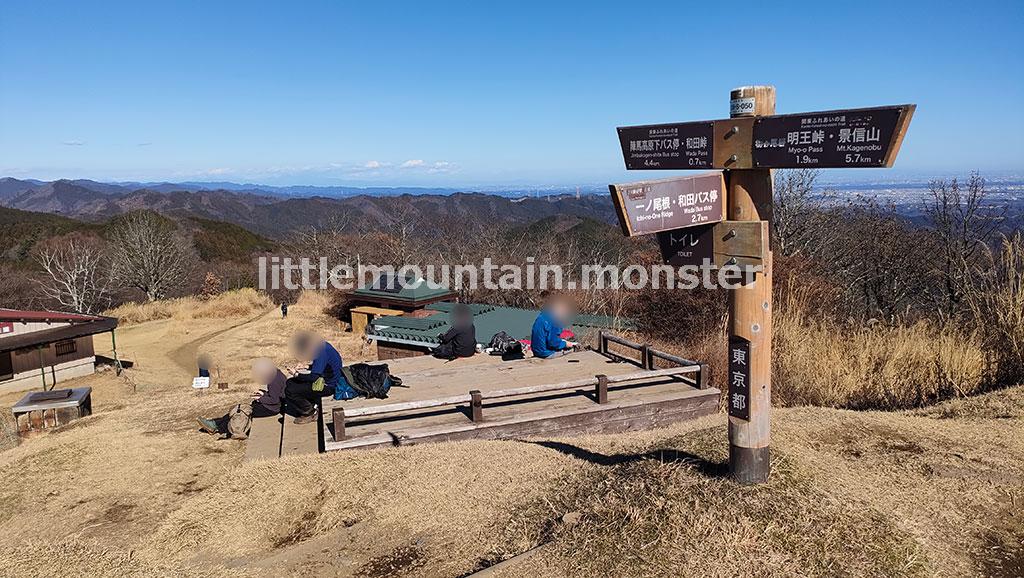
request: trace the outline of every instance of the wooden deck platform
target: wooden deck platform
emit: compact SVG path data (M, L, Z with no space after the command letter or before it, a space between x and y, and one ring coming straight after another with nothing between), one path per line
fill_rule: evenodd
M655 369L652 358L634 363L595 351L582 351L554 359L527 359L503 362L499 357L483 355L446 362L425 356L387 361L392 374L402 378L404 387L392 388L388 400L358 400L338 402L328 398L324 402L321 448L326 451L468 439L488 439L623 431L656 427L717 412L720 392L714 388L702 388L704 381L697 376L704 366L676 363L670 368ZM341 408L345 420L340 432L334 424L335 408Z

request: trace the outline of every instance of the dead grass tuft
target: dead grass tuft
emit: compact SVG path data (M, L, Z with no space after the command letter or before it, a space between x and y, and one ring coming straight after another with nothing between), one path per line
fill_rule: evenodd
M800 299L798 291L790 291L790 297L779 308L774 322L776 363L773 368L773 401L789 406L806 405L860 409L900 409L918 407L946 399L979 393L989 382L988 366L981 340L976 335L960 333L951 326L942 329L923 321L910 326L889 326L881 324L865 328L851 329L814 315L808 303Z
M128 303L105 312L106 315L119 318L121 325L131 325L161 319L173 319L184 322L193 319L229 318L234 317L248 317L269 309L274 305L267 295L250 288L245 288L219 294L208 299L201 299L197 297L187 297L143 303Z
M12 416L4 412L0 414L0 452L17 446L20 441L17 431L17 427Z

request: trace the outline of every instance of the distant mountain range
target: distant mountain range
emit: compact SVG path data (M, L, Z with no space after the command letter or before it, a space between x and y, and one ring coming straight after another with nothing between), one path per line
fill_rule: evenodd
M301 186L278 187L227 182L141 183L106 183L83 179L48 181L0 177L0 207L62 215L90 222L99 222L136 209L150 209L169 216L215 220L235 224L264 237L281 240L297 230L343 224L364 229L384 229L402 220L413 220L422 228L423 224L446 223L469 219L478 223L531 223L554 215L587 218L615 224L616 216L607 192L591 187L592 194L552 194L550 188L545 196L516 196L507 190L495 193L461 192L455 189L404 187L376 187L372 188ZM928 195L928 183L920 181L902 183L892 182L849 183L841 186L823 183L824 188L836 190L843 196L862 194L890 199L904 216L920 222L923 204ZM1009 226L1018 226L1024 218L1024 182L1014 177L989 181L990 203L1008 205Z
M364 189L329 187L336 194L338 188L358 192L355 196L295 196L304 190L321 191L325 187L285 187L289 194L282 194L280 190L248 189L249 185L222 184L237 188L208 188L214 184L165 183L140 185L120 183L113 184L84 180L61 180L49 182L0 177L0 206L27 211L50 213L96 222L133 210L149 209L171 216L230 222L263 236L280 239L295 231L313 226L322 227L342 223L366 229L380 229L405 220L421 223L440 223L466 219L482 222L529 223L554 215L583 217L612 223L617 219L608 195L560 195L541 197L512 198L490 194L428 189Z

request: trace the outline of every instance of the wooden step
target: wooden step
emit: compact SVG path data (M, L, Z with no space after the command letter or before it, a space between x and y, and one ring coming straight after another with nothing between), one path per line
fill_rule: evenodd
M252 420L248 439L246 441L244 460L249 461L261 459L277 459L280 455L282 441L283 425L281 416L257 418Z
M322 412L318 412L318 419L312 422L304 424L296 424L291 416L285 416L284 430L281 447L281 457L288 456L316 453L320 452L320 445L318 440L322 439L323 423Z

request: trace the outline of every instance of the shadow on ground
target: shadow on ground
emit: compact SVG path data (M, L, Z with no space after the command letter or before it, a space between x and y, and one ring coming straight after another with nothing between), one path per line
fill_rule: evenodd
M713 462L692 453L678 450L666 449L661 449L635 454L617 454L609 455L597 453L567 443L551 441L526 441L522 443L528 443L545 447L590 463L603 466L615 466L649 460L656 460L665 463L676 463L687 466L705 476L715 478L723 478L728 476L728 462Z

